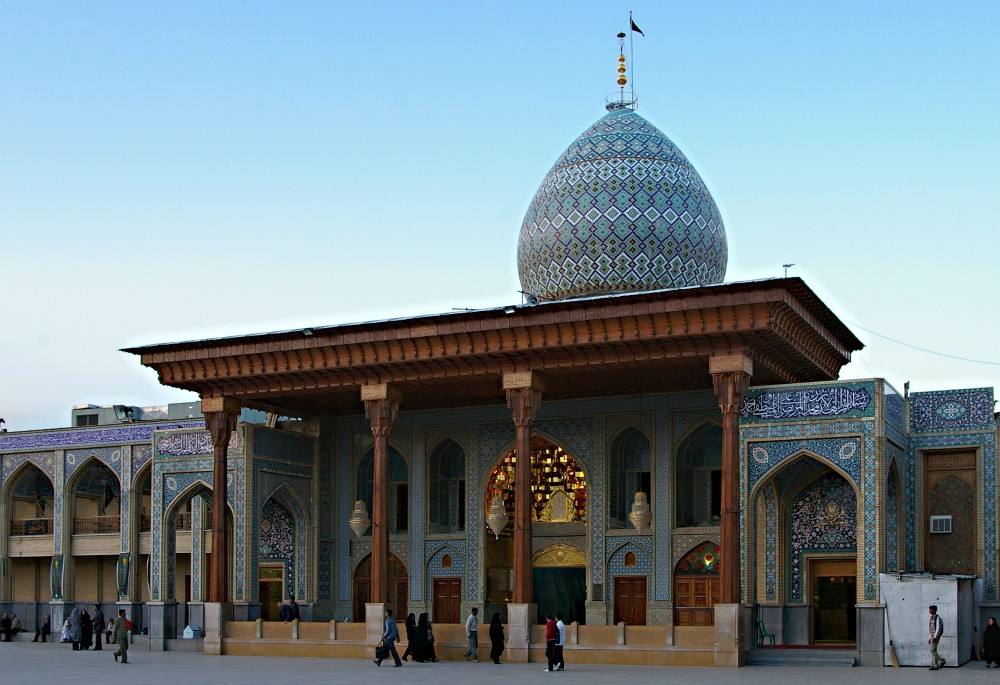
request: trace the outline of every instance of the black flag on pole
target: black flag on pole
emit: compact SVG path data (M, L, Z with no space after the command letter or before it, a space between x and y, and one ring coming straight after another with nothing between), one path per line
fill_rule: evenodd
M644 36L644 35L643 31L638 27L634 21L630 18L631 30L631 31L641 33L639 34Z

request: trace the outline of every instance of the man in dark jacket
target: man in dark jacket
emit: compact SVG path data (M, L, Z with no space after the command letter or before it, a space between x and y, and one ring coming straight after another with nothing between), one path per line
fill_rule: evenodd
M101 635L106 626L105 616L99 604L95 604L95 612L93 618L93 631L95 639L94 651L102 650L102 642Z
M38 642L40 636L42 642L46 642L51 629L50 615L46 615L40 627L36 631L33 642Z
M395 648L395 642L399 640L399 634L397 625L393 615L392 609L385 609L384 629L382 639L393 658L395 667L399 667L403 664ZM378 667L380 666L382 659L377 657L374 661Z

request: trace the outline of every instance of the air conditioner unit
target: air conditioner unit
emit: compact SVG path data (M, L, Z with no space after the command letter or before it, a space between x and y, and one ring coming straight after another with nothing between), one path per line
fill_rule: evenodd
M952 533L952 515L943 515L941 516L930 516L930 534L937 534Z

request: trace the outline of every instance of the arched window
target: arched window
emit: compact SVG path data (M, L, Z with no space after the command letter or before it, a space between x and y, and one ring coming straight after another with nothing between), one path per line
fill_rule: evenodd
M718 526L721 512L721 469L722 435L721 427L716 424L704 424L693 431L683 440L677 451L677 472L675 480L676 494L676 525L680 527L693 526Z
M650 449L649 441L643 433L633 428L629 428L620 434L612 441L610 453L608 506L609 512L609 527L614 528L631 528L628 518L635 493L640 491L646 493L648 501L652 502L651 492Z
M466 504L465 458L464 450L455 441L448 439L442 442L431 452L429 460L427 517L429 534L443 534L459 532L465 530Z
M409 528L409 508L408 465L400 453L390 446L388 452L388 482L389 528L392 533L406 532ZM373 511L374 453L371 449L360 462L357 470L356 499L365 501L369 513Z

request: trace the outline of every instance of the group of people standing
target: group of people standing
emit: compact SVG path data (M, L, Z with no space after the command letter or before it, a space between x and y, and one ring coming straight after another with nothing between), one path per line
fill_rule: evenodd
M73 651L87 650L92 647L96 650L102 650L101 634L105 629L105 616L100 606L95 604L93 616L84 608L78 606L73 609L70 615L64 622L60 642L71 642Z

